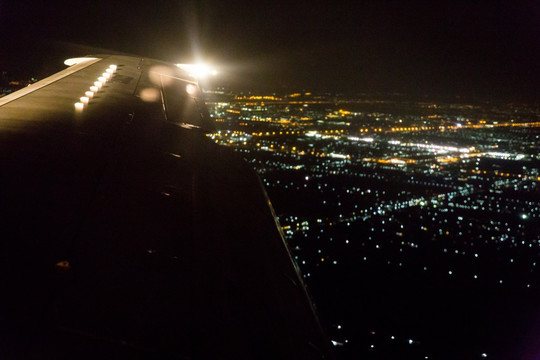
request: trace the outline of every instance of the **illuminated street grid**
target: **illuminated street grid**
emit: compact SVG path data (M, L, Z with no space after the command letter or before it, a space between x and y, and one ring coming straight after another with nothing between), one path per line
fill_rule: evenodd
M399 99L381 100L313 95L307 92L281 96L240 94L215 91L207 93L209 107L218 129L210 137L218 144L230 147L243 156L262 177L294 256L317 301L318 289L325 278L340 277L349 270L386 274L403 274L440 283L443 290L449 287L478 287L538 299L538 259L540 243L540 126L539 109L525 106L484 104L460 105L423 102L410 103ZM381 342L386 350L397 340L390 324L386 333L365 328L365 334L356 336L346 330L347 310L330 316L329 332L337 347L353 347L350 342L356 342L355 353L375 354ZM438 358L435 349L444 345L422 346L409 332L399 338L403 344L410 345L418 358ZM488 357L489 349L470 345L470 351L480 358ZM340 301L324 300L320 303L336 305Z

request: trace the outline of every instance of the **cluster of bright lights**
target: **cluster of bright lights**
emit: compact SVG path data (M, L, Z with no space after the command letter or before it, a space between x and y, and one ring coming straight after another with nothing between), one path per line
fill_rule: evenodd
M371 143L374 141L374 138L370 137L361 137L349 136L348 139L352 141L361 141Z
M323 131L311 130L313 131L304 132L306 136L310 137L314 137L318 139L336 139L339 134L340 130L327 130ZM290 133L295 134L294 130L290 132ZM283 132L279 132L279 135L282 135ZM296 133L299 134L302 132L298 131ZM289 132L284 132L288 135L289 133ZM343 132L342 129L341 132Z
M217 70L213 69L209 66L205 64L176 64L176 66L183 70L187 72L191 77L199 79L204 78L210 76L214 76L218 74Z
M98 77L97 81L94 82L92 86L89 87L89 90L84 93L84 96L80 97L79 101L74 104L76 110L81 111L88 105L90 101L93 97L102 87L108 80L110 80L117 69L117 65L110 65L101 76ZM65 62L67 65L68 60L77 60L75 59L69 59Z
M508 159L521 160L525 158L527 156L523 154L515 154L503 152L487 152L487 156L495 158L504 159Z
M343 159L347 159L350 157L347 155L336 153L331 153L327 155L332 158Z
M425 143L403 143L398 140L391 140L387 143L394 145L413 147L421 148L430 150L438 154L440 153L444 154L450 152L468 153L476 149L473 147L462 147L448 146L440 145Z

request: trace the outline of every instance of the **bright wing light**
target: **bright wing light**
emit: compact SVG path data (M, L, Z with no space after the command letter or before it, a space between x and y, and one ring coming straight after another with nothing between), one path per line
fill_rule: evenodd
M71 66L88 61L94 60L98 58L90 57L82 57L80 58L74 58L66 59L64 62L65 65L70 66Z
M205 64L176 64L178 67L187 72L191 76L198 79L207 77L210 75L214 76L218 74L217 70L216 70Z

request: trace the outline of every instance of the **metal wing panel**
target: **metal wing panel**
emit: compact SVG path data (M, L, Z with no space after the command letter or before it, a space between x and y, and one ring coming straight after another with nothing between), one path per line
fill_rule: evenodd
M117 56L99 56L97 60L43 84L34 90L0 104L0 187L1 275L10 296L0 299L0 354L7 358L65 356L83 358L119 356L216 359L318 359L330 357L328 346L278 229L257 176L237 156L207 140L203 132L205 116L198 103L187 116L180 101L200 99L199 89L181 79L165 86L152 80L152 72L167 73L182 79L188 76L172 65L140 58ZM80 110L74 106L111 63L117 66L116 72ZM181 105L173 103L178 96Z

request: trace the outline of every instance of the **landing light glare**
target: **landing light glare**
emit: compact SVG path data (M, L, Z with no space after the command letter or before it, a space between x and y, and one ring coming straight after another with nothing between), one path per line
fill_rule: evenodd
M209 76L215 76L218 74L217 70L212 68L208 65L204 64L176 64L176 66L189 73L189 75L193 77L198 79L203 78L205 78Z

